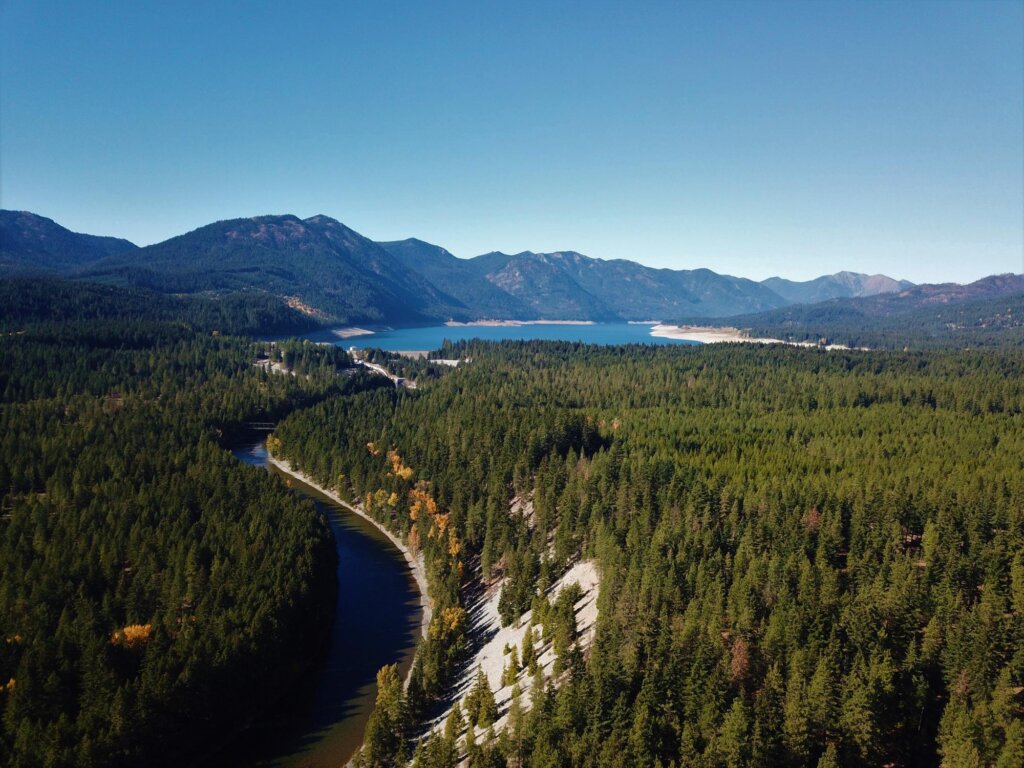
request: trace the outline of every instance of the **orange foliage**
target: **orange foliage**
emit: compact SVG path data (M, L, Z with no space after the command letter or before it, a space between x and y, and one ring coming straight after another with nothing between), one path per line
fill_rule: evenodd
M410 530L408 536L408 547L414 556L418 553L420 545L420 535L417 527L413 526Z
M391 464L392 469L388 474L391 476L395 476L407 481L411 479L414 473L413 469L404 465L399 453L394 448L388 451L388 460Z
M410 491L410 497L412 501L410 509L410 517L413 521L417 520L421 512L426 512L432 519L437 513L437 504L428 491L420 485Z
M437 514L432 517L433 524L428 535L432 539L436 534L439 538L443 538L448 526L449 514Z
M12 677L4 686L0 686L0 691L5 691L9 693L14 691L16 686L16 680Z
M456 557L461 550L461 544L455 534L454 529L449 529L449 538L448 551L451 557Z
M112 633L111 642L114 645L121 645L131 650L139 649L145 646L150 640L152 633L152 624L135 624L133 625L128 625L123 628Z

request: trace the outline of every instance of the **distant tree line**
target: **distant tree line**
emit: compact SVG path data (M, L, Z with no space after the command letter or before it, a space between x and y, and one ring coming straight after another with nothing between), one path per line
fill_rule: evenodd
M318 322L290 307L279 297L255 291L243 291L186 295L172 295L142 288L47 278L0 278L0 330L16 331L28 324L44 324L58 326L63 323L97 322L116 323L119 331L129 322L151 324L155 321L178 323L195 330L238 335L269 335L287 333L299 334L320 327Z

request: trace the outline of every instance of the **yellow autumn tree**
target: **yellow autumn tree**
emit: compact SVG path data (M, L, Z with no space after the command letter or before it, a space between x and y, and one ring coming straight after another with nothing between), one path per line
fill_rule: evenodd
M446 608L432 621L429 632L432 639L441 640L464 631L466 623L466 610L460 606Z
M152 624L134 624L132 625L127 625L121 629L114 632L111 637L111 643L114 645L120 645L131 650L137 650L143 648L150 640L152 633Z
M396 449L389 450L387 458L391 465L391 469L388 475L398 477L408 482L414 474L414 470L404 464L400 455Z
M458 555L461 550L461 543L457 537L454 528L449 529L448 548L449 555L454 558Z

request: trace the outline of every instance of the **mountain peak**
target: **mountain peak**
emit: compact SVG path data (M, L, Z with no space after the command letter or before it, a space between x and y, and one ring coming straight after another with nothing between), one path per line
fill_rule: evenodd
M867 297L888 293L896 293L913 286L910 282L896 279L880 274L870 275L845 270L829 275L824 275L809 281L793 281L778 277L772 277L762 281L762 285L769 288L789 303L810 304L837 298Z
M111 255L136 250L137 246L128 240L79 233L69 230L50 219L27 211L0 210L0 275L62 272Z

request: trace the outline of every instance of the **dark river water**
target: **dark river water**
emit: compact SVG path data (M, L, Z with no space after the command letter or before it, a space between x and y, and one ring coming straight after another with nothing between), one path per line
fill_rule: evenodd
M246 766L286 766L290 768L337 768L349 760L360 744L376 693L375 678L377 670L386 664L399 663L403 674L411 664L421 620L418 592L401 553L373 525L297 480L284 475L295 491L310 497L331 524L338 556L338 597L327 652L311 681L300 685L290 700L282 703L239 737L231 748L231 764ZM231 449L235 457L259 471L280 472L268 464L262 437L255 437Z

